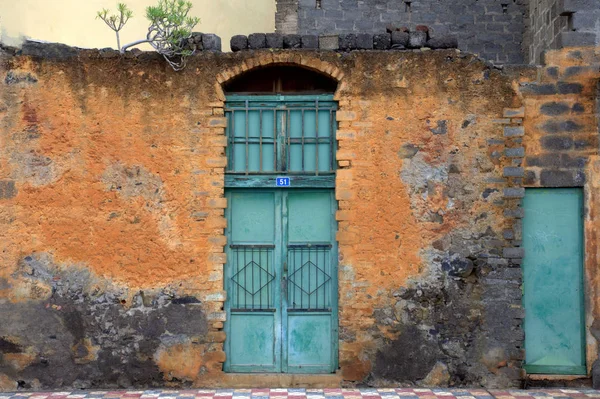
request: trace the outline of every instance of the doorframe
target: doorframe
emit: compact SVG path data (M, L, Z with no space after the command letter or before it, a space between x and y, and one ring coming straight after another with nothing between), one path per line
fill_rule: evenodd
M281 331L280 335L275 334L275 344L280 346L279 354L274 361L281 363L277 371L255 369L251 373L266 373L270 372L292 374L321 374L326 375L335 372L339 367L339 284L338 280L339 262L338 246L336 235L338 225L335 215L338 209L338 201L335 194L335 188L270 188L266 187L258 188L225 188L225 196L229 205L232 192L256 191L271 192L299 191L304 192L331 192L331 207L333 214L331 219L332 245L330 254L331 270L331 278L332 286L336 288L332 294L332 305L331 316L332 320L331 343L331 369L328 373L316 372L310 368L289 372L287 365L287 350L284 350L284 346L287 342L287 327L282 321L287 319L287 309L280 304L281 311L279 316L275 315L275 320L280 319ZM282 231L281 236L275 237L276 249L279 243L279 251L275 251L273 255L274 263L278 258L281 263L285 255L284 244L287 240L287 229L283 229L283 218L287 218L287 213L281 209L282 220L275 218L276 226L279 225ZM227 338L231 336L231 310L229 294L224 303L226 318L224 324L224 330ZM223 290L228 293L229 283L228 262L223 269ZM224 230L227 241L225 252L228 260L231 253L229 244L231 231L229 227ZM228 356L223 365L225 373L246 373L251 371L232 371ZM283 293L281 289L281 275L276 278L280 301L283 305ZM231 340L225 338L224 349L225 354L230 353L230 346ZM288 208L283 195L281 202L275 204L275 211L280 207ZM225 219L231 220L232 207L228 206L225 210Z

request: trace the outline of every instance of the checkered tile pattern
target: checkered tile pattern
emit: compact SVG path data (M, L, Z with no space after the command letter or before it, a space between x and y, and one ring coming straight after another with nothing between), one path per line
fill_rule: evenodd
M534 390L488 390L478 389L414 389L408 388L386 389L266 389L223 389L167 390L111 391L20 392L14 393L0 393L0 399L530 399L571 399L600 398L600 391L588 389L556 389Z

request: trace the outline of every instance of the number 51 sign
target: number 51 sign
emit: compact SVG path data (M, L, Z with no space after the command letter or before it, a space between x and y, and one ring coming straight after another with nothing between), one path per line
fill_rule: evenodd
M276 180L276 186L281 187L289 187L290 185L290 178L288 177L277 177Z

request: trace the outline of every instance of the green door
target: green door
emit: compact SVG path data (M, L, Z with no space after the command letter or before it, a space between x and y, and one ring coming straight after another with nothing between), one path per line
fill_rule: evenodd
M227 215L228 221L228 260L225 273L226 288L228 295L226 306L227 315L226 330L227 334L225 370L233 372L262 372L329 373L337 369L337 285L335 233L335 201L332 189L235 189L227 191L228 205Z
M583 293L583 191L578 188L562 188L558 189L527 189L523 204L525 215L523 222L523 245L525 252L523 267L524 276L525 338L526 363L525 368L528 373L557 374L586 374Z

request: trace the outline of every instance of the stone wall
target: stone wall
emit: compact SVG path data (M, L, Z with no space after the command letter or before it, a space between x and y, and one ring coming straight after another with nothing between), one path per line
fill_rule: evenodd
M527 4L526 0L507 1L489 0L464 0L447 2L436 0L289 0L278 2L278 13L286 16L276 18L276 32L281 33L317 34L380 33L385 31L387 25L405 26L412 30L418 25L425 25L430 28L432 37L450 35L457 35L460 49L479 54L483 58L498 64L521 63L525 60L522 49ZM289 23L294 14L297 20L297 25Z
M339 258L339 376L343 384L514 387L522 385L523 342L521 296L520 200L526 176L547 176L524 160L555 151L536 144L538 117L561 126L581 125L581 139L593 139L596 120L592 115L591 70L558 68L556 82L536 82L537 68L497 70L472 55L453 50L417 51L330 51L281 49L245 50L227 54L205 51L191 57L185 70L174 73L157 54L102 52L43 45L29 48L26 56L3 51L0 60L0 305L0 389L26 388L252 385L261 380L222 372L225 355L223 271L226 260L224 177L226 141L222 84L250 69L264 65L294 64L325 73L340 82L334 98L339 104L336 190ZM557 137L571 136L573 150L595 155L593 142L575 150L575 132L560 132ZM572 54L573 67L592 62L588 53ZM549 102L564 102L569 108L558 115L544 115L545 109L564 109ZM598 222L589 215L590 226Z
M543 63L542 55L544 51L566 47L587 46L596 46L600 44L600 8L596 1L560 0L530 0L526 47L530 63Z

